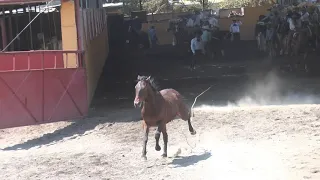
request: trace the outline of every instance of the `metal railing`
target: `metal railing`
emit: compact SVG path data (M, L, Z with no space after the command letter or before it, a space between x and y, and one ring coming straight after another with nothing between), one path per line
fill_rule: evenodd
M76 68L80 68L84 67L84 51L77 50L75 51L53 50L40 50L38 51L20 51L4 52L0 52L0 71L10 71L33 70L54 69Z

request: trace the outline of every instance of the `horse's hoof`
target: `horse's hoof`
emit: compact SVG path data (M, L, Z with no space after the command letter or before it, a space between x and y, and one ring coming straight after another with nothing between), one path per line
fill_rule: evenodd
M155 149L156 151L160 151L161 149L161 148L158 144L158 147L156 144Z
M165 158L167 157L167 154L163 153L165 154L162 154L162 157Z
M190 131L191 135L196 135L196 131L194 129L191 133Z
M147 159L146 155L142 155L141 157L143 160L147 160Z

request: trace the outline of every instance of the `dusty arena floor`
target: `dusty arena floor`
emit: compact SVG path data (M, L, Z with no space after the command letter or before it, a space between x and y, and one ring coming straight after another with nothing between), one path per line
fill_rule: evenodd
M144 161L140 157L142 141L141 126L140 122L114 123L102 123L82 134L82 130L90 126L90 120L76 123L75 124L63 122L38 126L2 130L0 134L1 157L0 168L0 179L12 180L23 179L114 179L118 180L127 179L163 179L167 180L188 179L192 180L205 179L229 180L233 179L254 180L283 180L320 179L320 124L318 120L320 116L320 105L290 105L292 106L228 107L201 107L196 109L193 123L198 133L195 137L188 133L186 121L176 120L168 124L169 140L169 158L165 159L160 157L161 153L154 150L155 142L151 131L148 146L148 160Z

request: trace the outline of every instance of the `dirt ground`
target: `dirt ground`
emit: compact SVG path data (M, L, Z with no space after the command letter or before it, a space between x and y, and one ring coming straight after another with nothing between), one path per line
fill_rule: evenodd
M142 141L141 121L139 122L139 110L132 108L132 88L129 93L123 93L133 85L124 82L117 90L117 94L101 93L97 101L92 105L90 117L82 120L38 125L0 130L0 179L8 180L41 179L95 180L106 179L118 180L133 179L146 180L153 179L175 180L179 179L194 180L208 179L225 180L283 180L320 179L320 104L319 93L320 87L317 78L305 78L289 77L273 72L259 74L258 68L252 68L254 64L262 64L255 62L231 63L213 63L204 64L191 74L189 70L181 66L175 80L166 73L159 73L161 87L173 87L184 95L188 104L192 103L195 96L208 87L213 86L205 95L199 98L192 123L198 134L192 137L188 131L187 123L181 120L175 120L167 126L169 135L168 158L161 158L161 152L155 151L154 131L150 132L147 150L148 161L141 159ZM224 69L230 69L229 73L223 75ZM203 71L216 72L202 75ZM211 78L206 75L213 74Z
M165 159L160 158L161 153L154 150L155 141L152 132L149 138L148 151L148 160L144 161L140 158L142 139L140 122L112 123L100 123L94 128L82 134L78 134L79 129L89 127L91 122L82 122L75 129L68 128L72 123L64 122L31 127L16 128L2 131L0 142L1 146L0 179L7 179L141 179L193 179L218 179L225 180L238 179L249 180L264 179L268 180L281 179L285 180L320 179L320 140L319 105L293 105L291 106L232 107L208 107L198 108L193 123L198 133L196 136L191 136L187 130L187 124L180 120L174 121L168 125L169 139L169 158ZM100 118L86 120L95 121ZM64 137L66 133L71 136Z

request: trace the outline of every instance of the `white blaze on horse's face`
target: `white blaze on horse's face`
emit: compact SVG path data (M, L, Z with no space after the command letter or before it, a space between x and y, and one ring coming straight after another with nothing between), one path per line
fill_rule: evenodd
M141 107L141 102L142 104L143 100L144 102L147 95L147 86L145 81L141 80L136 84L135 89L135 93L134 106L137 107L137 106Z

